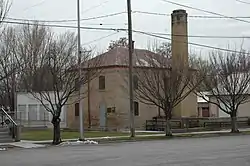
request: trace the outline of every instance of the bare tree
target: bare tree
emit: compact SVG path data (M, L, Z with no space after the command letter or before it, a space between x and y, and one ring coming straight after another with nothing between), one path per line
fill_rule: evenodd
M150 105L154 105L159 107L163 110L165 115L166 125L165 132L166 136L172 136L170 121L172 117L172 114L176 106L182 102L186 97L194 91L200 82L200 81L196 75L197 74L196 70L192 69L188 64L182 63L175 63L171 62L172 57L171 53L171 49L169 44L164 44L160 49L156 49L157 54L150 54L144 55L146 58L140 61L140 56L138 59L137 67L134 69L137 76L138 86L136 90L135 89L136 96L140 102Z
M13 33L13 29L11 28L3 28L1 30L0 53L1 51L0 64L1 71L0 78L0 86L1 90L0 95L1 93L0 101L2 106L4 106L8 107L13 106L13 94L12 92L13 90L10 84L14 81L13 80L14 68L15 68L13 58L11 52L12 52L14 35ZM2 25L2 23L6 17L10 9L11 5L11 3L7 0L0 0L0 25Z
M8 1L10 0L0 0L0 25L6 17L10 9L11 5L12 4Z
M119 47L124 47L128 48L128 39L125 37L121 37L119 40L111 41L109 45L108 50L109 50Z
M19 39L18 51L17 52L25 63L23 79L24 87L28 93L32 94L44 107L47 111L51 113L53 117L51 122L54 127L54 131L53 144L57 144L61 142L60 127L62 107L67 104L70 97L78 94L77 91L81 90L80 86L84 86L87 82L95 77L98 70L96 69L99 63L98 58L90 60L92 53L91 51L82 51L82 63L83 68L82 75L79 77L77 62L77 39L75 33L66 33L58 36L54 34L47 28L36 25L34 26L25 26L22 28L22 32ZM49 102L49 106L45 104Z
M233 53L212 52L208 60L199 64L199 71L204 74L200 74L204 79L201 85L207 89L209 94L216 100L208 100L205 96L204 98L204 93L200 92L197 94L202 97L209 102L216 105L224 112L231 116L231 132L235 133L239 132L237 125L237 114L239 106L249 101L250 89L250 59L247 53L243 52Z
M6 107L10 107L12 111L14 108L14 85L15 81L16 73L20 68L20 67L17 62L15 55L13 54L13 50L15 46L16 38L15 29L12 27L6 27L8 28L4 28L0 41L0 56L1 54L0 61L0 67L1 71L0 78L0 86L1 90L0 91L1 105Z

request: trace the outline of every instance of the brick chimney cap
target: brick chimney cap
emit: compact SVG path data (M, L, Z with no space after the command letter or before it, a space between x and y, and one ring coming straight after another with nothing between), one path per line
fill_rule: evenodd
M174 14L186 14L186 10L182 9L176 9L178 10L174 10L173 13Z

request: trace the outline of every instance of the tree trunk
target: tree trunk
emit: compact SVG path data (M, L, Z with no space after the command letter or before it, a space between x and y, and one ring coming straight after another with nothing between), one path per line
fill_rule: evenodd
M170 121L167 117L166 119L166 123L165 130L165 136L172 136L171 126Z
M231 132L234 133L239 133L239 131L237 125L237 120L236 113L232 113L231 116Z
M158 117L161 117L161 110L159 106L158 109Z
M53 129L53 140L52 144L55 145L57 145L61 143L62 142L61 139L60 127L60 123L61 119L58 117L53 117L52 123L54 128Z

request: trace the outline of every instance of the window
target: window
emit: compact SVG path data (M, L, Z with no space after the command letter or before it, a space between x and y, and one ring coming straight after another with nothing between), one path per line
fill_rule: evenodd
M115 107L108 107L107 109L107 113L115 113Z
M135 116L139 116L139 103L138 102L134 102L134 114Z
M99 76L99 88L100 90L104 90L105 88L105 76Z
M111 113L112 112L112 108L110 107L108 108L107 109L107 113Z
M133 87L134 89L138 89L138 78L135 74L133 77Z
M75 106L75 117L79 117L79 103L76 103Z

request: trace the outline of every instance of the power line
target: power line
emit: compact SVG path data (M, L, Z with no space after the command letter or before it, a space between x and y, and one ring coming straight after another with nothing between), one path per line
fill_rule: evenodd
M76 26L66 25L48 24L31 23L19 22L8 21L4 20L3 23L11 24L24 25L36 25L49 27L60 28L67 28L74 29L78 28ZM226 38L231 39L229 38L239 39L250 38L250 36L218 36L212 35L214 36L204 35L188 35L188 37L195 38L218 38ZM113 28L95 27L90 27L82 26L81 29L89 30L93 30L110 31L127 31L127 29L125 28ZM173 34L165 33L147 32L144 33L150 33L156 35L163 35L170 36ZM173 35L176 36L183 36L185 35L180 35L176 34L178 35ZM142 30L141 32L143 32Z
M54 20L44 20L26 19L18 18L6 17L5 19L9 20L18 21L38 22L47 23L62 23L71 22L75 22L78 20L74 19L70 19ZM231 18L240 19L250 19L250 16L239 16L231 17L219 16L215 16L197 15L188 15L189 18L193 18L210 19L229 19L227 18L233 19ZM81 19L81 21L86 21L93 20L110 17L116 16L127 13L125 12L116 12L118 13L113 13L105 15L98 16ZM166 16L170 17L171 15L172 14L160 13L153 12L139 11L132 11L132 13L137 14L143 14L159 16ZM104 23L99 23L102 24ZM111 25L110 23L109 25ZM125 24L126 26L126 23Z
M52 20L47 20L49 21L43 20L38 20L28 19L12 18L8 17L4 19L8 20L17 21L29 22L33 22L48 23L61 23L64 21L62 20L58 20L55 22ZM118 24L104 23L100 22L102 23L83 23L86 25L116 25ZM65 23L69 22L65 20ZM123 24L126 25L126 23ZM70 21L72 21L71 19Z
M250 5L250 2L248 2L240 0L235 0L238 2Z
M81 46L86 45L93 43L97 41L100 41L101 40L109 37L117 34L121 32L118 32L120 31L116 32L110 34L96 39L82 44L83 45Z
M85 13L99 7L109 2L109 0L105 1L97 5L91 7L81 12L81 14Z
M228 52L238 53L242 53L243 52L227 49L218 47L212 46L201 44L191 42L187 42L177 41L178 42L187 43L187 44L196 46L201 47L212 49L223 51ZM169 38L157 35L154 35L154 34L141 31L134 31L134 32L142 34L153 37L158 38L159 38L171 41L171 39Z
M183 7L199 11L215 15L220 16L231 19L247 23L250 23L250 21L245 20L237 18L227 16L223 14L218 13L206 10L197 8L195 7L189 6L174 2L167 0L161 0L161 1L172 4Z
M24 9L23 11L27 11L28 9L36 7L41 5L44 4L46 0L43 0L31 6Z
M21 21L37 22L53 23L69 22L75 22L78 20L74 19L70 19L56 20L42 20L26 19L14 18L10 17L6 17L6 19L10 20ZM96 17L92 17L81 19L81 21L95 20L98 19L110 17L120 15L125 13L127 12L116 12L118 13L113 13L105 15L97 16Z
M36 25L49 27L64 28L70 28L75 29L78 27L74 26L58 25L51 25L41 24L31 23L15 22L5 21L4 19L3 23L15 24L24 25ZM238 53L240 53L241 52L233 50L217 47L211 46L203 44L194 43L190 42L186 42L191 45L192 45L206 48L219 50L224 51ZM123 31L127 32L127 29L123 28L106 28L88 27L79 27L82 29L89 30L93 30L110 31L117 31L115 32ZM172 40L169 38L157 35L151 32L147 32L135 30L133 30L133 32L138 33L145 35L150 36L167 40L171 40L170 41Z
M186 37L197 38L215 38L220 39L218 38L224 39L228 39L226 38L231 39L237 39L250 38L250 36L217 36L201 35L189 35ZM181 35L175 34L175 35L167 33L151 33L157 35L173 36L187 36L185 35ZM150 33L149 31L148 33Z
M36 25L48 27L61 28L67 28L74 29L78 28L76 26L64 25L48 24L31 23L20 22L8 21L7 21L5 20L1 22L9 24L24 25ZM95 30L110 31L125 31L128 29L122 28L105 28L93 27L89 27L81 26L81 29L90 30Z
M228 19L228 17L220 16L214 16L198 15L188 15L189 18L201 18L216 19ZM154 12L138 11L133 11L133 13L138 14L136 13L141 14L153 15L158 16L169 16L170 18L171 14L161 13ZM236 16L234 17L231 18L243 18L250 19L250 16Z

